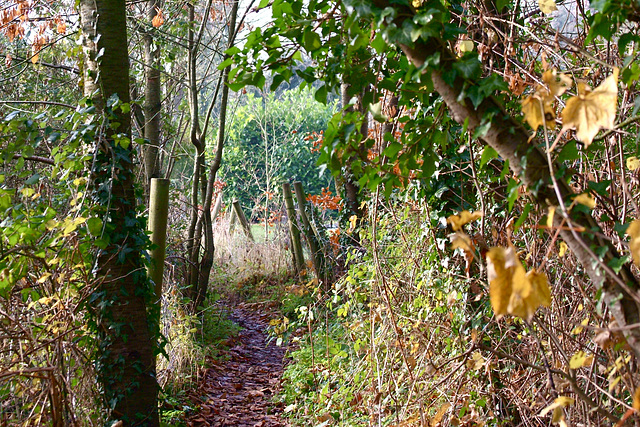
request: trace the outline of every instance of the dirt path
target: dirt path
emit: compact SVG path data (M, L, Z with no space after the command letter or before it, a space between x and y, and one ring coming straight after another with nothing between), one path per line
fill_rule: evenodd
M215 363L207 370L197 392L201 402L200 411L188 420L188 425L195 427L205 426L218 427L226 426L247 427L284 427L289 425L280 415L282 408L274 405L271 400L279 388L283 369L283 359L285 350L274 343L266 343L266 330L270 316L267 308L249 304L238 304L229 308L229 318L242 327L237 337L230 340L230 348L226 351L227 361Z

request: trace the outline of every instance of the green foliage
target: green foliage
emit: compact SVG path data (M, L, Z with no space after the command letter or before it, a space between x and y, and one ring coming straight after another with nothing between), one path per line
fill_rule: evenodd
M223 153L223 165L219 178L226 183L225 192L229 198L238 198L244 208L252 209L268 202L273 203L282 199L273 195L281 193L281 183L287 182L301 181L310 194L319 194L322 188L330 186L332 182L328 176L321 176L320 171L316 166L318 155L309 136L313 132L321 132L334 111L335 106L324 106L314 101L309 90L288 90L277 96L272 92L259 97L250 92L241 101L227 130L228 140Z

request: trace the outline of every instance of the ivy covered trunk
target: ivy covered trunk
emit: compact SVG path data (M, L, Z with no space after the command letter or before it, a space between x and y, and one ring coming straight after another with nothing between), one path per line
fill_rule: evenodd
M96 242L97 250L94 263L94 283L87 301L91 326L97 336L95 362L105 402L110 410L110 420L122 420L125 425L158 426L157 391L153 334L150 329L146 303L154 295L144 267L142 255L148 240L137 212L134 182L134 151L130 140L129 87L125 4L124 0L81 0L80 5L83 39L86 56L84 80L85 95L93 99L98 113L104 116L103 125L96 131L94 161L92 167L92 199L96 204L95 211L103 226L102 238Z

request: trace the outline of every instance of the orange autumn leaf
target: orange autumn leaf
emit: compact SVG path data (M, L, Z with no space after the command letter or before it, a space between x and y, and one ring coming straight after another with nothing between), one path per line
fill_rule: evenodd
M165 20L162 9L156 7L156 14L153 18L152 21L152 25L156 28L157 28L164 24Z

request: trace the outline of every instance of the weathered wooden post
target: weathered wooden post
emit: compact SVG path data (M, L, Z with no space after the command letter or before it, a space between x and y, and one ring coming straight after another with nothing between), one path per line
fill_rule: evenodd
M301 182L298 181L293 183L298 205L298 209L302 224L302 228L304 233L312 255L312 259L318 280L326 283L326 276L324 256L320 246L319 238L313 229L305 210L306 202L306 197Z
M148 268L148 275L153 280L157 303L160 305L162 294L162 288L166 242L166 235L168 215L169 195L169 189L170 179L151 178L150 192L149 215L148 229L151 233L151 241L153 248L151 251L151 261Z
M283 191L288 220L288 224L291 238L291 244L295 268L298 274L305 268L304 257L300 237L300 230L296 218L295 208L291 191L291 187L289 183L283 183L282 187Z
M251 241L255 241L251 231L251 229L241 207L240 203L237 199L233 199L232 205L235 215L239 221L246 235Z
M229 215L229 234L232 234L238 219L237 218L236 212L232 203Z
M221 190L217 197L212 213L212 220L214 223L219 214L221 210L222 206L222 203L223 195Z

